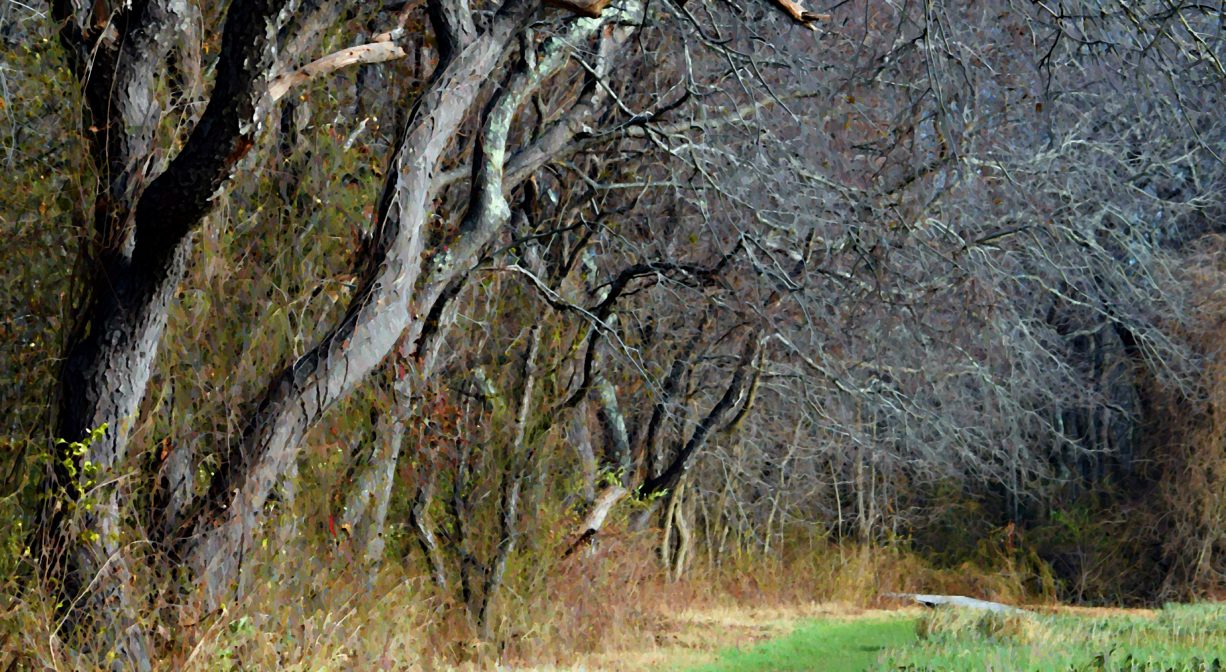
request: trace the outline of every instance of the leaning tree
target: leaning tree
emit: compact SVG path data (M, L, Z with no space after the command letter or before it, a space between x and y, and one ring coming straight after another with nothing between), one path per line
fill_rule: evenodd
M656 6L635 1L555 2L550 10L531 0L470 4L464 0L430 0L421 19L414 3L398 3L385 13L346 3L269 0L232 3L222 9L169 0L82 3L57 0L50 5L61 47L81 94L80 124L95 189L77 213L82 239L73 304L76 318L65 341L52 432L56 442L34 545L42 575L59 598L69 629L87 617L100 626L103 650L113 649L119 664L150 667L148 645L138 622L142 599L131 589L136 557L183 568L209 605L241 588L242 570L282 475L292 469L310 429L389 360L424 366L421 345L439 331L444 306L493 240L508 228L519 193L545 166L633 135L657 143L650 128L674 101L642 91L660 82L637 69L621 69L623 54L650 47L649 39L686 51L661 25L702 22L683 4ZM169 319L191 262L193 240L248 162L254 161L296 89L345 68L402 58L409 52L429 72L418 87L404 87L379 189L372 193L369 224L361 223L343 308L247 402L239 430L212 448L210 477L202 493L191 488L194 461L180 443L156 455L157 505L138 530L124 516L125 494L132 492L133 439ZM320 37L361 12L390 22L360 43L313 59ZM774 0L773 7L795 23L810 28L821 18L789 0ZM727 51L736 72L748 65Z

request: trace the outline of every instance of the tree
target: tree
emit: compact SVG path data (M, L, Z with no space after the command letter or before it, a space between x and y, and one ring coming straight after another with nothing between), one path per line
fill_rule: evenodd
M143 543L122 523L123 466L130 460L130 440L157 358L175 293L187 274L192 240L244 159L262 141L274 104L292 88L349 65L401 57L407 52L395 41L412 39L402 27L299 67L316 40L345 11L341 3L256 2L231 4L220 17L184 3L150 0L111 7L107 2L85 7L66 0L51 3L60 41L84 96L83 126L99 187L80 217L89 227L82 250L78 320L66 343L53 436L59 438L37 536L42 568L74 621L79 613L118 615L104 637L127 662L146 669L150 658L136 623L137 598L129 594L131 545ZM512 0L479 15L463 0L440 0L427 4L438 60L425 87L412 99L398 127L368 236L355 265L356 284L344 312L307 350L268 381L235 438L219 446L214 473L203 496L189 504L187 494L164 499L148 533L155 546L190 569L214 604L231 590L280 475L294 463L306 434L332 406L352 392L389 356L410 360L428 329L438 329L427 317L510 219L507 195L545 165L602 139L590 124L613 117L618 102L610 90L620 49L645 18L643 4L560 5L591 18L570 19L552 15L547 25L557 34L537 40L540 7L529 0ZM577 45L595 45L583 97L561 95L530 137L515 122L526 102L559 72L573 71ZM179 106L202 87L202 54L217 46L213 85L199 117ZM810 26L819 18L789 1L777 5L799 24ZM214 18L223 23L218 44L195 27ZM437 218L430 205L438 198L456 208ZM479 138L471 145L457 141L468 127ZM191 130L171 137L165 129L171 123ZM165 474L171 484L184 481L183 474ZM453 172L441 170L450 152ZM179 471L192 460L176 459ZM470 172L469 184L455 183Z
M1009 521L1022 521L1096 483L1137 474L1159 390L1195 398L1203 354L1185 334L1197 321L1181 267L1221 217L1221 27L1201 4L1015 6L1011 3L838 4L827 17L788 0L743 5L625 0L479 3L454 0L383 4L264 0L212 7L168 0L81 3L57 0L49 13L80 102L80 157L55 158L82 194L54 201L80 245L62 349L57 393L48 437L54 444L31 550L81 646L139 668L151 666L142 576L162 583L167 601L213 607L244 593L270 522L319 481L332 485L340 527L377 563L399 473L410 472L407 517L437 585L459 587L477 630L488 637L509 558L533 536L525 506L552 498L578 505L564 554L592 539L626 497L645 499L637 524L660 522L718 552L733 543L771 549L798 523L870 541L924 522L947 490L999 499ZM337 448L336 474L311 466L321 450ZM577 495L566 488L550 468L580 473ZM92 644L83 621L109 624Z

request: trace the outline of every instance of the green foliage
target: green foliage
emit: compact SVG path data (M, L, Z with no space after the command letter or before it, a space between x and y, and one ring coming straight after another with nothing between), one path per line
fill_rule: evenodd
M70 496L75 501L94 485L98 470L97 465L86 457L90 446L104 436L108 426L106 422L92 429L83 439L71 442L62 438L56 439L58 465L63 467L65 473L72 479L66 486L71 489ZM87 501L81 504L88 510L91 505Z
M611 487L619 485L623 482L625 477L624 470L620 469L607 468L600 471L597 477L597 485L601 487Z

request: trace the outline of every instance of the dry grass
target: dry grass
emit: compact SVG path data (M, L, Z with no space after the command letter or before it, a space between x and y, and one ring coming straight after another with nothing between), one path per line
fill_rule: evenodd
M1155 618L1161 611L1157 609L1143 608L1135 608L1059 605L1043 605L1033 608L1034 611L1045 614L1059 614L1095 618L1107 618L1121 616L1133 616L1145 618Z
M192 670L276 669L293 670L430 670L533 669L635 670L689 666L710 661L718 650L732 646L744 647L789 633L798 622L813 619L879 618L883 606L899 606L877 596L890 591L957 592L1007 600L1011 583L975 572L939 572L927 568L914 556L891 549L806 544L767 559L750 553L727 556L719 566L694 566L683 581L668 582L656 556L654 536L623 534L614 529L605 534L597 548L560 561L557 549L544 545L513 558L495 613L496 642L478 641L463 607L453 598L438 593L414 562L390 564L370 578L338 548L319 547L267 552L243 599L204 617L168 607L147 627L159 647L158 668ZM18 669L91 669L91 662L67 657L51 636L51 610L29 593L0 610L0 649L21 653L0 655L0 664L20 660Z
M567 666L517 668L537 671L554 670L628 672L649 669L681 669L712 663L719 652L730 647L744 648L789 634L801 622L814 619L870 620L903 614L919 615L919 609L868 609L849 603L810 602L802 604L765 607L731 604L702 608L687 608L675 614L661 614L655 631L644 636L638 646L607 651L580 657Z

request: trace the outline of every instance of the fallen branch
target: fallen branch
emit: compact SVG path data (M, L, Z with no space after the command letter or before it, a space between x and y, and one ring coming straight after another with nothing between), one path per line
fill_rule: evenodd
M910 599L928 608L934 608L940 606L951 606L981 610L993 612L1008 613L1024 612L1025 610L1009 605L964 596L952 595L939 595L900 593L887 593L886 597L902 599Z
M793 0L772 0L772 2L787 14L798 24L810 30L815 30L814 23L818 21L828 21L832 18L830 14L820 14L809 11Z
M353 65L380 63L404 57L406 53L401 46L390 40L391 33L381 35L375 39L386 38L381 40L341 50L320 58L296 70L276 77L269 85L269 94L274 102L282 98L292 88L306 83L319 77Z

